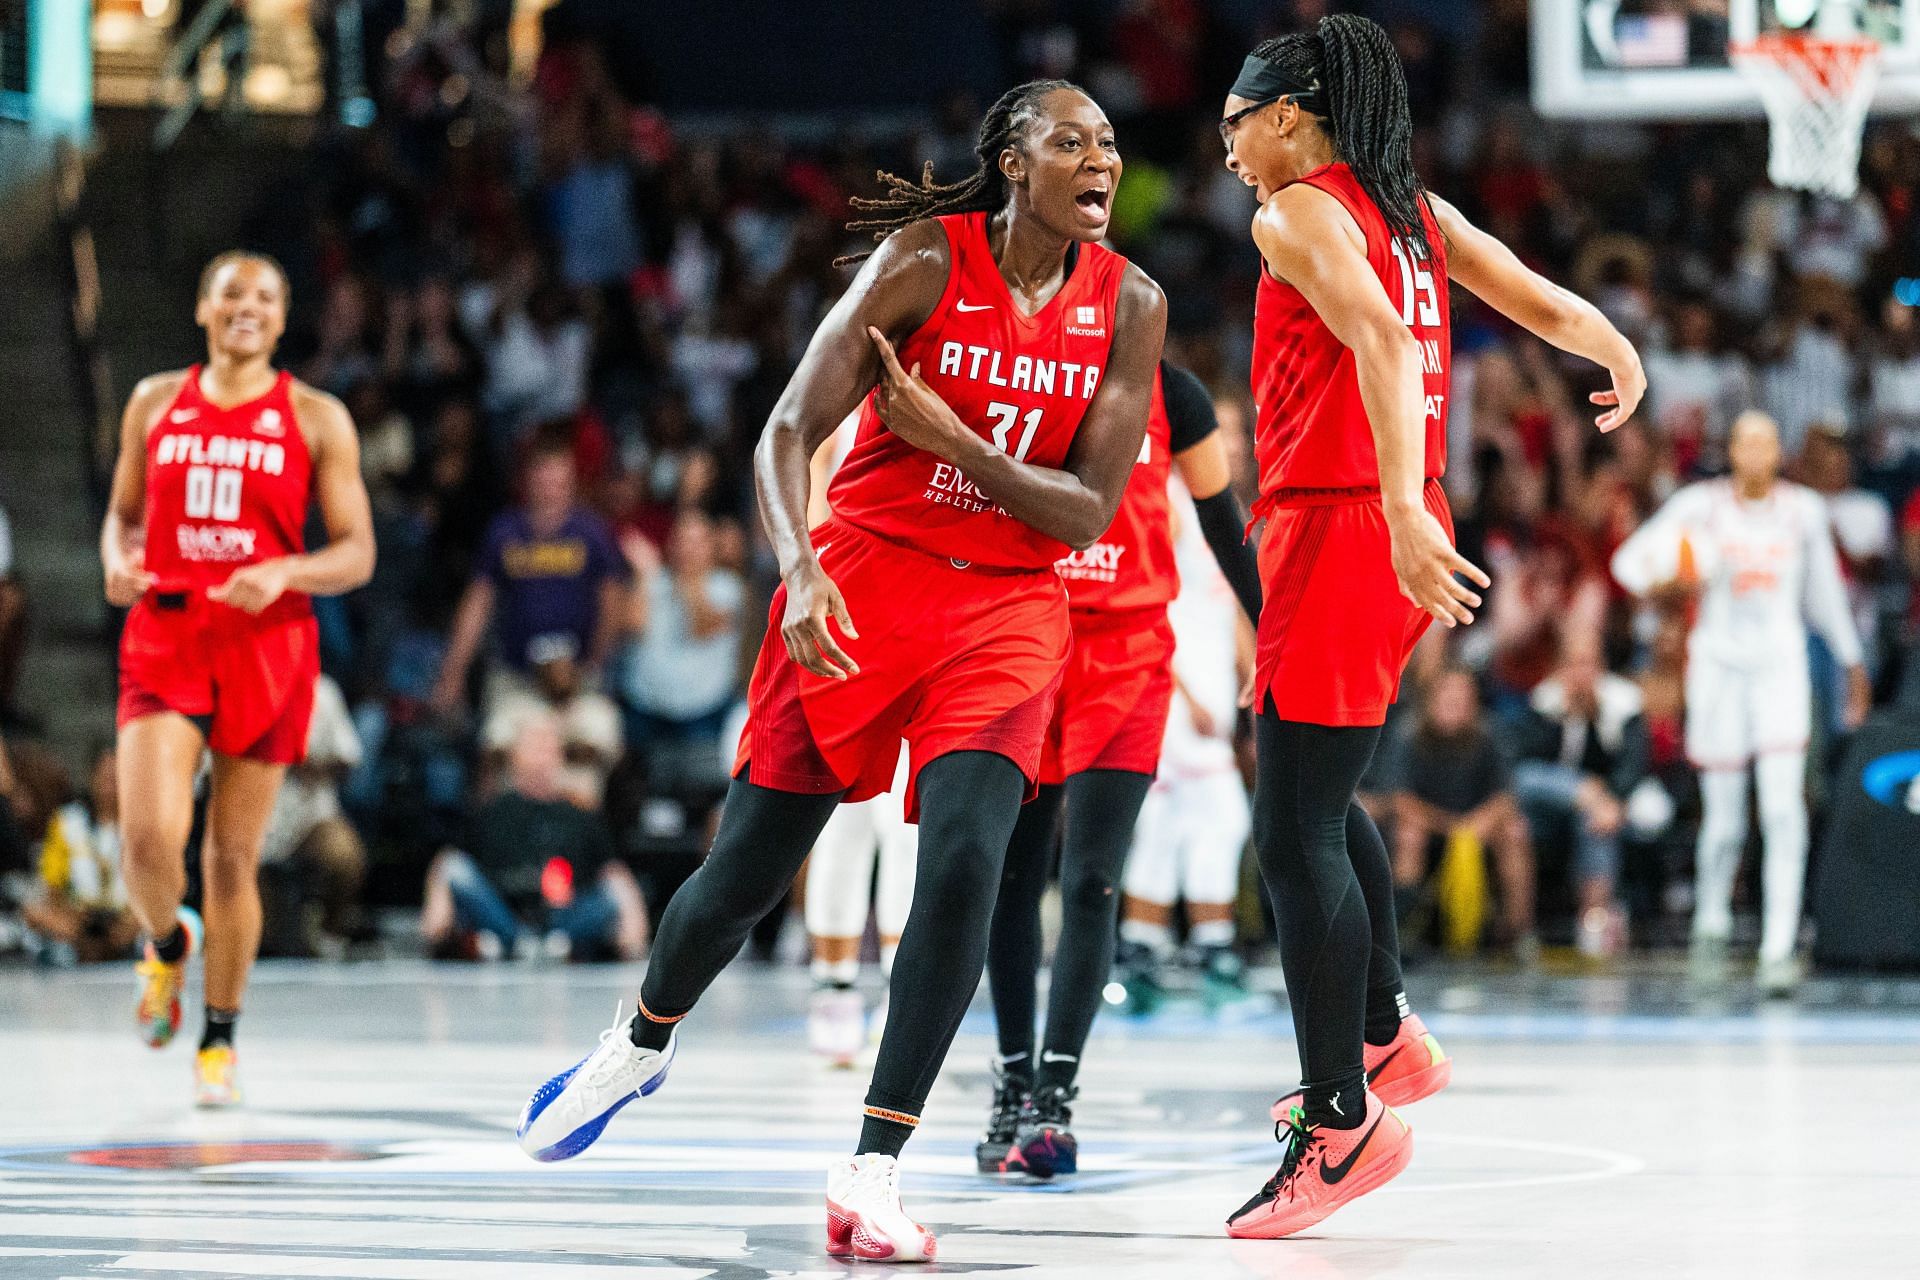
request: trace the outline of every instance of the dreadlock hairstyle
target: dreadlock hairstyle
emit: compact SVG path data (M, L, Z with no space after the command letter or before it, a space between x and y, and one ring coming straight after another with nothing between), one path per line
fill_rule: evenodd
M979 165L971 176L951 184L935 183L931 161L926 164L917 183L882 169L875 177L887 192L878 198L852 197L849 204L859 213L875 215L846 223L848 231L871 231L876 244L895 231L921 220L945 214L998 211L1008 199L1007 182L999 166L999 157L1037 117L1039 100L1055 90L1085 91L1065 79L1045 79L1026 82L1007 91L989 108L982 122L974 150ZM865 253L837 259L835 266L855 264L871 254Z
M1369 18L1339 13L1321 19L1313 33L1300 33L1265 41L1252 52L1254 57L1275 65L1303 84L1319 84L1319 124L1333 141L1337 157L1348 164L1361 185L1380 210L1390 231L1415 243L1424 258L1433 254L1421 212L1425 194L1412 165L1412 125L1407 88L1401 61L1385 30Z

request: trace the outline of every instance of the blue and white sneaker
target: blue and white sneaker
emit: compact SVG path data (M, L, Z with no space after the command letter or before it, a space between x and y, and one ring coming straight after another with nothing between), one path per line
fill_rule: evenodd
M519 1119L516 1130L521 1147L532 1159L547 1162L569 1159L584 1151L597 1140L615 1114L629 1103L658 1089L667 1076L677 1048L677 1029L663 1051L644 1049L632 1044L630 1030L635 1015L621 1020L617 1009L615 1025L601 1033L599 1045L587 1058L543 1084L529 1099Z

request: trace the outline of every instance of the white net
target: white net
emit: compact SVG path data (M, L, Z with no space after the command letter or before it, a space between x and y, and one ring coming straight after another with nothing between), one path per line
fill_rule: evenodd
M1880 45L1869 39L1830 39L1798 34L1768 34L1731 49L1733 61L1756 87L1769 119L1770 137L1769 177L1776 186L1815 191L1841 198L1850 198L1857 189L1861 146L1867 111L1873 97L1879 68Z

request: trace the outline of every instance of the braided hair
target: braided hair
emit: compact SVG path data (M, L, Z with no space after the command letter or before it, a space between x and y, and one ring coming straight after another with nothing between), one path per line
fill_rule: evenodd
M931 160L925 166L917 183L887 171L875 172L886 193L878 198L852 197L849 202L857 212L873 215L846 223L848 231L871 231L876 243L913 222L945 214L998 211L1008 200L1007 182L999 166L1000 154L1014 144L1037 117L1040 99L1055 90L1085 91L1065 79L1045 79L1026 82L1007 91L989 108L982 122L974 150L979 165L969 177L950 184L935 183ZM859 262L870 254L858 254L836 260L836 267Z
M1385 30L1369 18L1339 13L1321 19L1313 33L1300 33L1265 41L1253 51L1253 56L1283 69L1302 84L1319 84L1322 107L1317 121L1333 142L1337 158L1349 165L1360 184L1380 210L1391 233L1414 242L1423 257L1431 257L1432 249L1422 215L1425 194L1413 167L1411 150L1412 124L1405 76L1398 54Z

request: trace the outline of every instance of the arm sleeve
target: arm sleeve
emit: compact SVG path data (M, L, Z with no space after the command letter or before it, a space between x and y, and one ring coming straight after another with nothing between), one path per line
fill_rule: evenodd
M1260 578L1255 550L1248 540L1245 528L1246 520L1237 498L1230 488L1205 499L1195 501L1195 506L1199 527L1209 548L1249 619L1258 627L1262 602Z
M1169 425L1169 451L1177 454L1201 442L1218 429L1211 395L1198 377L1186 369L1163 360L1160 366L1162 394Z
M1851 613L1831 533L1829 516L1824 501L1810 495L1806 542L1805 612L1811 626L1830 646L1837 661L1848 667L1858 666L1863 660L1862 647Z

